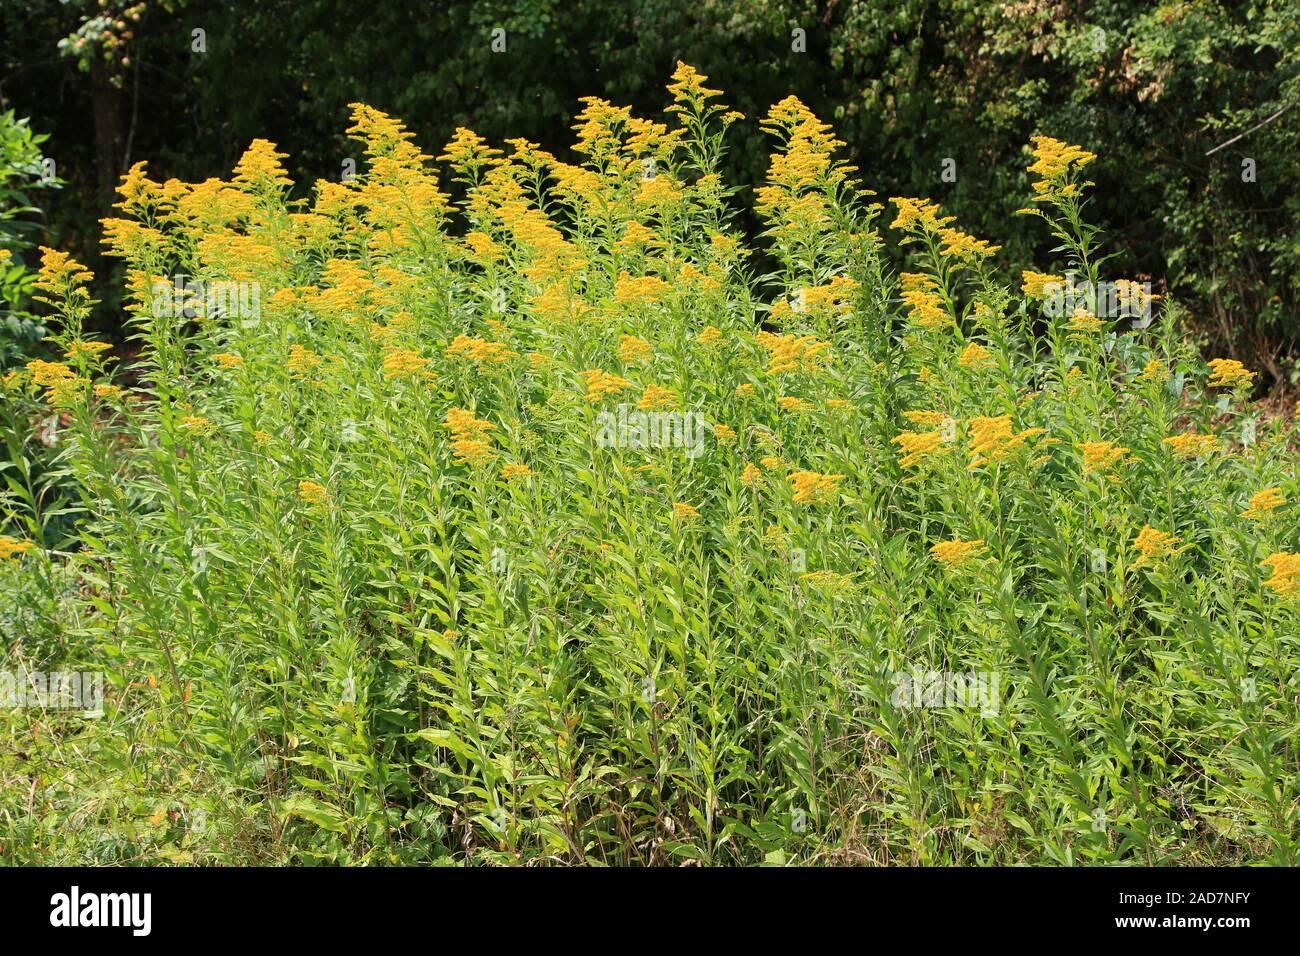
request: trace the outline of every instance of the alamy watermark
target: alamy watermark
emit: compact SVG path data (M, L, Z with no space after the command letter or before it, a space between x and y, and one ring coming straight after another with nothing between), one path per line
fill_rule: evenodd
M207 281L194 279L179 273L172 282L154 281L152 288L152 312L155 318L180 317L189 319L197 316L239 319L244 327L255 327L260 321L261 286L259 282L225 280Z
M45 710L78 710L86 717L98 717L103 715L103 672L78 672L0 671L0 708L27 708Z
M1071 316L1081 309L1100 319L1134 318L1139 326L1144 328L1151 323L1153 294L1150 282L1138 282L1125 280L1111 281L1075 281L1072 275L1067 275L1063 282L1052 281L1044 284L1043 312L1050 317Z
M603 448L639 449L648 448L682 448L688 458L695 458L703 452L711 426L703 415L693 412L659 411L639 411L632 405L620 404L616 412L602 411L596 418L596 444Z
M1000 704L1000 675L996 672L900 671L894 674L895 687L890 699L894 706L902 709L921 708L964 708L977 709L985 716L996 715Z

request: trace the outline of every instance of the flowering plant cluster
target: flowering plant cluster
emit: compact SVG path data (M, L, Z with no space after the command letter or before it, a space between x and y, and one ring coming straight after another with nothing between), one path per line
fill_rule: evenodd
M761 121L776 145L757 203L769 274L733 222L738 201L717 170L734 114L697 71L679 64L666 123L588 97L570 163L518 138L495 147L464 128L434 159L396 119L358 103L350 130L369 166L349 182L316 182L311 202L295 201L275 145L258 139L226 180L156 182L141 162L125 176L105 244L125 265L136 346L133 359L85 336L87 270L49 249L39 279L63 355L8 374L4 402L59 417L65 460L84 498L75 548L42 538L48 504L14 480L0 552L6 619L28 621L6 651L36 664L107 673L103 719L6 712L0 730L23 745L0 749L0 852L43 859L202 862L926 863L1298 861L1300 558L1294 418L1264 417L1249 403L1253 373L1230 359L1204 363L1180 335L1177 303L1162 302L1157 322L1042 311L1043 291L1066 274L1103 282L1097 230L1086 223L1088 151L1041 135L1032 142L1027 207L1061 243L1054 272L1000 275L996 245L966 233L930 199L877 199L855 179L830 128L791 96ZM987 674L997 706L898 706L898 673ZM215 307L153 308L176 275L258 289L255 318ZM601 440L602 423L632 414L689 416L677 439ZM902 243L910 265L893 276L885 244Z

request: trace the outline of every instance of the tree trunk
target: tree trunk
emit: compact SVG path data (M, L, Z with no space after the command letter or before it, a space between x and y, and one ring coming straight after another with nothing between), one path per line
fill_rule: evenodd
M101 214L108 214L114 201L115 190L121 174L120 91L112 82L113 75L110 67L99 55L91 58L92 101L94 122L97 178L97 199Z

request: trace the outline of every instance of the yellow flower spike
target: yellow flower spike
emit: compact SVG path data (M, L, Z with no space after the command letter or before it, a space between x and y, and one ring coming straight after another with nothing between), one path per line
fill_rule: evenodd
M279 153L274 144L267 140L258 138L254 140L236 165L232 182L237 186L256 189L276 188L292 185L292 181L285 172L280 160L287 158L287 154Z
M975 417L970 420L970 469L974 470L987 464L1004 461L1030 438L1045 433L1043 428L1031 428L1017 433L1013 432L1010 415L987 417Z
M586 386L586 401L596 403L633 387L631 382L619 376L597 369L578 372L578 376Z
M958 366L975 369L993 364L993 354L979 343L971 341L966 347L958 359Z
M452 408L447 411L444 424L454 438L484 438L487 432L497 428L493 423L479 419L470 411L459 408Z
M1104 322L1085 309L1079 308L1074 311L1067 327L1074 333L1085 335L1103 331L1106 327Z
M303 480L298 483L297 493L302 500L310 504L317 505L327 503L330 497L327 487L317 482L309 480Z
M640 411L662 411L678 409L679 405L676 395L672 390L651 384L646 387L641 399L637 403L636 408Z
M653 354L653 346L646 340L630 335L622 335L620 339L618 354L621 361L628 363L639 362L650 358Z
M386 378L399 378L417 376L428 378L433 375L429 367L429 360L416 351L393 347L389 347L384 350L382 365L383 373Z
M323 360L321 356L299 344L295 344L291 347L289 359L285 362L285 368L293 373L304 374L314 370L322 364Z
M27 540L20 540L0 534L0 561L17 563L20 557L32 551L35 546L34 542Z
M922 432L904 431L890 440L899 446L899 464L903 469L915 468L929 463L937 452L940 451L943 441L942 433L938 430Z
M705 348L711 348L716 346L721 343L723 336L722 332L712 325L704 327L706 328L698 335L696 340L699 345Z
M1300 598L1300 554L1287 552L1276 552L1261 562L1261 566L1270 568L1272 573L1270 578L1264 581L1264 585L1286 600Z
M1263 522L1273 517L1273 512L1286 503L1288 499L1281 494L1280 487L1271 487L1263 490L1251 496L1249 500L1249 508L1241 512L1241 517L1258 522Z
M504 343L462 335L456 336L446 350L446 356L455 359L465 359L484 364L501 364L517 357L518 353L512 350Z
M793 490L793 501L800 503L827 503L833 501L839 485L845 476L841 475L824 474L806 470L792 472L788 478Z
M1176 456L1181 459L1188 459L1202 457L1219 449L1220 445L1219 439L1212 435L1201 434L1193 431L1184 434L1163 439L1163 444L1170 446Z
M1246 368L1241 362L1235 360L1216 358L1208 362L1213 374L1207 383L1208 387L1218 387L1235 388L1239 386L1250 386L1255 378L1255 373Z
M822 341L811 335L796 336L792 335L779 335L761 330L754 339L769 352L768 374L776 376L798 371L814 374L823 370L830 357L830 343Z
M1064 285L1065 281L1064 277L1036 272L1031 270L1023 270L1022 275L1022 290L1025 295L1031 298L1040 299L1045 298L1053 286L1059 289Z
M483 464L491 460L494 456L490 443L484 439L470 438L459 438L451 442L454 460L460 463L472 465Z
M1096 155L1074 145L1070 145L1051 137L1039 135L1032 137L1034 162L1028 167L1028 171L1042 177L1033 183L1034 201L1054 201L1077 193L1077 184L1067 182L1073 174L1096 159Z
M1077 447L1083 451L1083 474L1087 475L1099 471L1108 471L1127 457L1131 450L1126 447L1121 447L1112 442L1106 441L1080 443Z
M699 520L700 514L698 510L694 506L687 504L675 502L672 506L673 514L676 519L683 523L690 523Z
M41 266L37 274L36 287L55 296L94 280L94 274L66 253L41 245Z
M941 207L927 199L919 199L904 197L891 197L889 202L897 208L897 215L890 228L903 230L918 229L926 232L937 233L955 218L940 216Z
M216 428L208 418L201 416L187 416L182 419L180 428L202 435L210 433Z
M109 350L113 347L108 343L97 341L77 341L69 344L65 354L70 359L75 359L82 356L92 358L102 352Z
M503 466L501 473L501 477L506 480L521 480L534 476L535 473L528 465L520 463L510 463Z
M968 540L954 539L937 543L931 546L929 552L934 559L946 567L952 569L962 567L979 558L986 551L984 539L974 539Z
M1171 533L1161 531L1145 524L1132 544L1139 553L1139 557L1133 564L1134 568L1158 564L1183 550L1176 547L1181 540Z
M632 277L625 272L620 275L615 284L614 297L616 303L623 306L655 303L665 298L671 289L667 282L656 276Z

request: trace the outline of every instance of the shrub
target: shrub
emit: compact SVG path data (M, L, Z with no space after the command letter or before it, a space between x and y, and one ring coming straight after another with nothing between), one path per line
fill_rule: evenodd
M731 224L734 202L718 171L732 114L692 68L678 65L667 125L590 97L577 125L577 166L515 139L504 153L465 129L442 152L456 200L396 119L357 104L350 134L364 146L369 169L348 183L318 182L311 207L293 206L275 146L256 140L227 182L155 183L140 163L125 177L106 243L124 261L140 363L131 388L82 329L89 307L81 266L47 249L40 278L66 358L6 379L10 401L45 401L67 416L68 462L88 499L79 552L14 552L0 575L76 575L56 604L66 666L106 673L105 717L80 723L12 710L3 777L5 845L15 859L236 862L737 863L1154 863L1297 862L1295 421L1262 418L1246 401L1253 373L1231 361L1206 368L1179 332L1179 309L1132 282L1106 283L1097 230L1086 222L1088 152L1037 136L1028 212L1059 244L1073 275L997 276L990 247L925 199L891 198L892 219L838 158L834 133L791 96L761 122L777 144L756 204L773 273L757 277ZM891 235L911 252L909 271L893 277L882 259ZM1076 283L1117 294L1071 302Z

